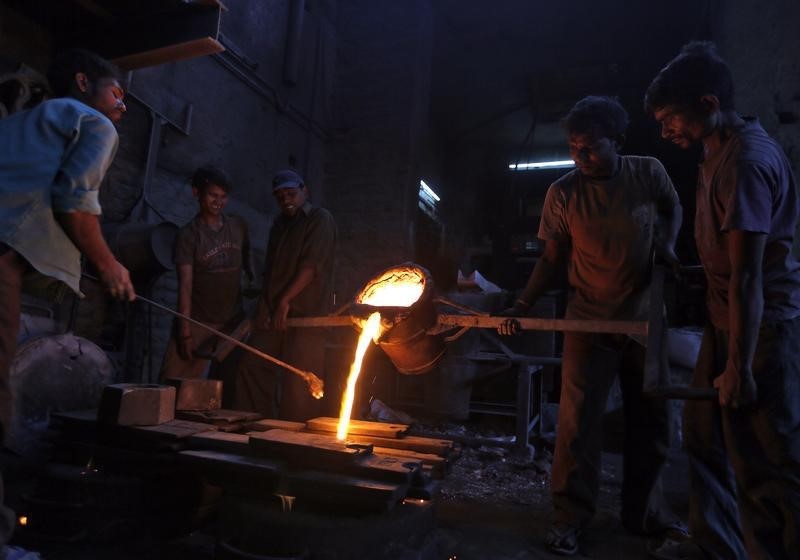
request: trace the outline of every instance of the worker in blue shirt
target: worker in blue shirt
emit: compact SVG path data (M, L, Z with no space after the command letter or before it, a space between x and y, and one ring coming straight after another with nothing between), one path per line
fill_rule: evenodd
M91 52L75 49L57 56L47 74L54 98L0 120L0 232L0 438L7 438L12 414L12 398L9 379L11 362L14 357L19 327L23 275L31 269L80 295L81 253L95 267L103 283L116 298L132 301L136 296L128 272L113 255L101 234L99 219L101 211L98 196L100 184L116 153L118 136L113 123L119 121L126 109L118 68ZM2 481L0 477L0 547L9 540L14 525L14 514L2 505Z

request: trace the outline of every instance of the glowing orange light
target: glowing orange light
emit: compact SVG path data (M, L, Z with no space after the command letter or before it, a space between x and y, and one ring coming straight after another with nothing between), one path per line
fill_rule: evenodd
M337 439L343 442L346 438L355 394L355 387L362 365L364 355L371 340L378 336L380 328L380 313L376 312L370 315L364 327L358 340L356 352L354 360L351 366L341 407L340 418L337 427Z
M27 526L28 522L28 517L26 516L22 515L18 517L18 522L20 526Z
M388 271L370 283L357 298L358 303L379 307L410 307L419 299L425 289L425 278L419 271L412 268L398 268ZM381 318L380 313L376 312L371 314L362 327L362 331L358 341L355 356L351 367L342 401L340 417L337 427L337 439L341 441L346 440L355 394L355 388L362 365L364 356L371 340L377 341L382 334Z
M364 304L380 307L386 306L409 307L417 301L424 291L424 278L420 272L414 269L394 269L385 273L378 279L370 283L359 296L358 302Z

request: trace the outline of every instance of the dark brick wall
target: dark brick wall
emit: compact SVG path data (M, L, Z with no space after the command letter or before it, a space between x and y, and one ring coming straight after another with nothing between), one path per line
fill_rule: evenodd
M735 0L728 2L717 0L715 4L719 15L714 21L713 33L721 54L731 65L735 80L737 109L743 114L759 116L763 127L780 142L790 159L796 176L800 176L800 59L797 55L800 50L800 37L795 26L785 23L800 21L800 4L794 0L777 0L765 3L754 0Z
M326 153L325 170L329 207L338 221L340 238L336 287L339 303L349 300L368 278L384 268L413 258L413 227L420 174L420 158L428 123L431 57L433 40L431 7L428 0L411 0L402 2L357 0L340 4L337 23L337 62L333 104L336 131Z
M315 201L324 204L326 195L322 171L330 127L330 106L334 75L336 34L333 25L336 4L325 0L306 0L296 84L283 83L283 70L290 0L243 0L231 4L223 15L221 30L225 53L172 63L135 71L130 76L129 110L120 127L120 148L100 194L106 222L171 222L183 226L198 210L187 181L195 168L208 162L226 168L234 182L227 211L244 216L250 227L257 272L262 268L269 225L277 212L269 187L273 173L292 164L303 173L312 190ZM126 343L135 347L128 353L127 379L153 379L157 374L172 322L171 316L137 305ZM177 281L172 271L147 288L151 297L167 306L176 307ZM161 136L154 150L148 153L154 113ZM148 157L155 158L156 164L146 194L143 188ZM92 325L82 325L92 332Z

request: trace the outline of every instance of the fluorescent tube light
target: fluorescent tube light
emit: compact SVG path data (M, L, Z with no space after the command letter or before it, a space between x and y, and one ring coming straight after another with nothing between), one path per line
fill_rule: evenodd
M570 168L575 166L574 160L556 160L554 161L549 161L533 162L514 164L509 164L509 169L514 170L545 169L546 168Z
M420 186L423 191L437 202L441 200L439 196L422 180L420 180Z

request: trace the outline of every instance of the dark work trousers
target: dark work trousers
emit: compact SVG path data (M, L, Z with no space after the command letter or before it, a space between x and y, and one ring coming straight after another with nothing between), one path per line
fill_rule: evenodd
M319 400L313 398L309 392L307 383L299 376L249 352L243 352L235 375L234 409L258 412L268 417L294 421L303 421L319 416L322 409ZM321 328L291 328L284 331L268 330L254 330L248 344L299 369L312 372L323 380L325 330ZM326 394L326 398L331 398L331 394Z
M734 410L720 407L717 401L688 401L684 413L684 439L690 460L690 529L698 544L714 558L785 559L799 559L800 554L800 318L761 326L752 368L758 391L757 404L746 409ZM708 326L705 331L692 383L694 387L712 387L714 378L724 372L728 350L728 333Z
M645 350L640 344L624 336L565 332L562 365L562 382L555 453L551 477L551 490L554 510L552 522L581 528L588 524L595 512L601 466L602 434L602 421L614 376L618 372L623 396L625 429L621 518L624 526L635 533L657 533L677 520L664 503L661 484L661 472L666 459L669 439L669 412L667 400L645 398L642 393ZM666 367L666 352L662 352L662 367Z
M10 384L10 367L16 351L20 320L22 280L28 264L15 251L4 244L0 242L0 436L5 443L11 425L13 400ZM2 476L0 469L0 549L10 538L14 527L15 517L12 511L3 505L4 496Z

